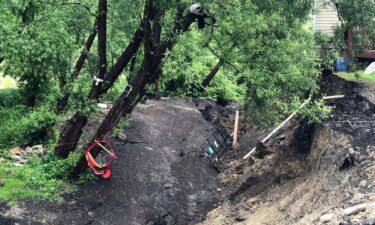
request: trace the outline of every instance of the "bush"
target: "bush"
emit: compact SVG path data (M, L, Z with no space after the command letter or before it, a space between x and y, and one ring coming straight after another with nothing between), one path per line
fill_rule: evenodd
M321 69L326 70L332 71L334 69L335 63L340 57L340 51L335 45L333 39L320 32L318 32L314 34L314 41L316 45L320 47L319 57L317 57L318 62Z
M54 136L54 132L53 128L57 121L57 117L54 113L49 110L44 108L40 108L30 112L30 109L22 105L17 105L10 108L4 108L0 109L0 142L2 148L8 148L16 146L20 146L22 147L46 143L50 138Z
M20 89L12 88L8 88L6 89L0 89L0 109L1 107L5 107L7 108L12 107L16 105L23 104L24 102L23 97L22 99L22 94Z

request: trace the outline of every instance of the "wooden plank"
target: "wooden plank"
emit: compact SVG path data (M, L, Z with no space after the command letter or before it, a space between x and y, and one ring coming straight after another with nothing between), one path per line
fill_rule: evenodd
M239 112L237 109L235 117L234 131L233 134L233 146L237 145L238 143L238 134L239 118Z

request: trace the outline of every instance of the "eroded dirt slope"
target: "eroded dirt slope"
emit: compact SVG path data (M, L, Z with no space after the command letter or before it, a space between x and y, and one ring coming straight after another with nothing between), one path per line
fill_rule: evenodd
M332 113L332 117L320 124L309 125L302 121L295 121L287 128L275 137L265 154L253 157L247 161L235 160L228 162L226 171L219 175L220 186L227 198L223 204L209 213L203 225L240 224L256 225L265 224L322 224L321 215L333 213L331 220L325 224L367 225L375 224L375 112L373 93L373 85L348 81L337 76L332 75L325 78L322 88L326 95L343 94L347 96L343 99L331 101L327 104L335 107ZM261 139L262 135L258 133L252 137L246 134L240 143L248 143L249 145L240 147L238 155L242 155L253 147L254 139ZM369 204L363 212L358 212L353 215L345 216L342 209L364 203Z
M129 138L126 144L117 141L113 141L119 157L112 167L112 177L108 180L103 180L80 187L78 192L65 197L63 202L59 203L37 202L24 202L12 207L3 207L0 219L0 224L121 224L132 225L145 224L149 225L190 224L198 222L220 199L217 189L217 173L208 163L207 159L200 156L199 144L210 134L211 124L205 119L192 100L186 99L170 100L149 101L145 104L138 105L130 119L130 124L125 132Z

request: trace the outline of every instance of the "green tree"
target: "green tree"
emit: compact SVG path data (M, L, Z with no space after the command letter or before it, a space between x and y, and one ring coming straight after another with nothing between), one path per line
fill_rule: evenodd
M1 47L1 54L5 61L5 73L17 79L25 94L28 98L28 103L32 106L36 104L38 97L42 102L45 95L52 91L51 87L55 84L63 86L66 79L70 73L73 59L76 56L78 47L83 45L82 36L89 32L87 28L91 18L86 7L66 5L62 2L56 2L50 3L31 0L18 1L6 0L2 0L2 20L0 28L2 33L0 41Z
M350 57L354 56L354 51L357 50L361 51L367 48L372 48L375 42L375 22L374 18L375 12L375 2L372 0L325 0L325 5L329 5L336 9L339 19L341 23L338 33L340 39L344 40Z

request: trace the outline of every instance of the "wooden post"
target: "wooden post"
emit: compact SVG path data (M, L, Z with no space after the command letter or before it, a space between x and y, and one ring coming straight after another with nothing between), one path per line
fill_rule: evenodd
M238 143L238 135L239 119L239 112L237 109L235 119L234 129L233 136L233 146L237 145Z

